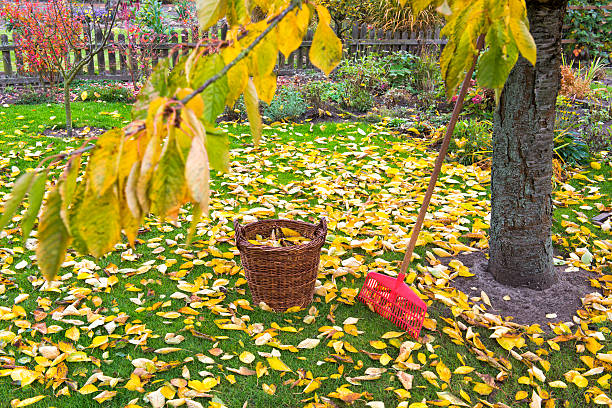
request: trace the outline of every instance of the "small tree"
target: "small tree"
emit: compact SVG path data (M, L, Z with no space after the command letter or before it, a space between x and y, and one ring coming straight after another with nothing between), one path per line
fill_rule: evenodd
M70 99L70 86L79 72L103 49L109 38L115 19L120 0L108 11L99 16L92 5L90 10L83 7L74 7L68 0L50 0L45 6L38 6L28 1L7 2L2 7L2 14L9 23L11 29L16 31L15 42L22 55L24 71L37 74L43 84L47 82L54 84L59 80L63 82L67 136L72 137L72 121ZM84 50L85 54L84 58L77 60L74 55ZM94 38L96 32L102 32L102 40Z

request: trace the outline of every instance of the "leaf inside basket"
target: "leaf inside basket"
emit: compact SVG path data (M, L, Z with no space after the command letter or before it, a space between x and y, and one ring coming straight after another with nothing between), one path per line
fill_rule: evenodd
M310 242L311 238L304 237L298 232L290 228L280 227L274 227L271 231L270 237L262 237L261 235L257 234L254 239L247 240L250 244L257 245L275 247L287 247L304 244Z

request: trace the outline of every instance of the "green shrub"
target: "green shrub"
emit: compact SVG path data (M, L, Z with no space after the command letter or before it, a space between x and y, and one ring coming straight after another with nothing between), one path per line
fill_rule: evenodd
M612 152L612 123L612 106L608 104L608 107L600 106L594 104L587 110L581 111L579 115L574 115L580 125L580 137L587 145L591 154L596 155L603 151Z
M612 125L608 124L610 120L608 115L606 115L608 118L605 122L598 118L599 115L604 116L606 112L601 112L595 115L590 115L592 119L589 126L583 134L583 139L587 145L591 154L596 155L604 151L612 152Z
M464 103L462 113L463 116L477 117L483 119L492 120L495 106L495 95L493 90L485 89L477 86L474 80L471 88L469 88ZM452 99L453 103L456 99L455 97Z
M286 86L278 89L270 105L263 104L263 114L273 122L280 121L286 121L295 120L302 116L306 111L306 104L302 94L292 87Z
M125 86L118 83L108 83L104 84L90 84L80 88L80 92L83 96L82 92L86 92L86 100L113 102L123 102L130 103L134 101L135 97L133 91Z
M244 98L241 94L234 104L232 108L226 107L223 114L223 119L229 121L242 121L247 119L246 107L244 103Z
M374 106L374 100L367 86L363 85L363 82L345 79L339 82L314 81L305 86L302 92L307 105L315 109L328 110L334 105L340 105L343 109L347 109L359 112L367 112Z
M13 103L19 105L26 105L47 103L52 102L56 102L56 100L50 91L45 90L41 89L35 89L34 87L30 87L17 96Z
M345 92L342 98L341 106L346 109L354 110L358 112L367 112L374 106L374 100L372 95L367 89L349 80L346 80L341 83Z
M388 68L388 79L391 85L395 87L405 87L413 93L419 94L424 92L431 93L438 93L442 88L442 81L441 74L437 58L437 54L431 53L425 53L421 56L416 55L403 51L391 53L384 58L383 62Z
M572 165L584 165L588 163L591 156L587 145L576 132L565 129L556 132L556 135L554 141L554 152L564 163Z
M383 98L383 102L387 108L391 108L401 106L408 106L411 102L413 98L411 93L407 90L402 88L394 88L396 87L390 89L384 94Z
M162 2L159 0L143 0L140 4L138 9L135 14L136 18L136 22L139 26L144 27L153 32L159 34L166 34L169 32L168 27L164 19L164 14Z
M403 128L406 124L412 124L412 122L408 119L395 116L387 115L382 115L384 116L391 117L391 119L387 122L386 127L390 129L399 130Z
M612 60L612 40L610 34L612 31L612 13L602 8L597 8L593 9L568 9L565 20L565 23L569 28L564 38L575 40L575 43L569 43L565 46L568 53L576 57L588 56L589 58L600 57L609 62ZM605 6L610 4L609 0L571 0L569 5L578 6Z
M388 127L393 128L399 123L403 123L404 121L408 121L408 117L414 114L414 110L410 108L403 106L395 106L391 107L384 106L377 108L378 114L383 118L391 118L387 125Z
M335 77L341 82L349 82L353 88L364 88L369 94L381 95L389 89L389 83L387 77L387 66L385 60L376 54L371 54L354 59L344 59L335 72Z
M565 98L560 98L560 106L558 106L555 126L554 149L555 155L565 163L572 165L582 165L587 164L591 156L588 145L584 138L590 139L590 133L597 133L593 128L591 122L591 115L587 112L580 112L576 111L566 102Z
M450 157L460 163L468 165L480 162L491 157L492 149L492 122L485 120L471 119L457 122L454 133L454 137L449 146Z
M328 110L332 105L341 103L344 92L343 86L339 83L327 81L313 81L308 83L303 87L302 92L303 97L309 107L316 109Z
M195 2L191 0L179 0L174 3L174 7L176 14L175 20L180 23L187 27L194 27L197 23L197 12Z

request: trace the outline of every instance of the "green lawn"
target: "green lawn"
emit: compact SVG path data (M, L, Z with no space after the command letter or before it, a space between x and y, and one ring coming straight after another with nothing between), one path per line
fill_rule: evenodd
M262 147L254 148L246 126L222 124L229 133L232 149L231 173L214 177L211 213L199 229L192 248L184 248L188 211L182 213L176 225L149 218L134 250L120 244L113 253L98 260L72 252L58 282L49 287L43 281L16 224L8 227L0 242L1 275L6 293L0 294L0 400L5 401L47 395L33 407L149 406L144 394L162 389L168 399L193 398L204 406L251 407L346 406L342 398L357 407L401 406L414 408L449 405L442 399L456 396L455 405L488 406L499 401L511 406L528 406L534 389L558 406L582 407L607 388L606 371L585 377L589 386L580 388L563 376L570 370L585 372L592 366L611 367L595 360L593 340L602 346L600 354L612 349L605 310L588 310L583 332L567 339L523 331L510 332L526 342L516 353L542 357L531 370L528 358L517 359L490 336L494 329L471 324L463 318L472 308L447 282L451 269L441 274L426 261L428 253L457 252L462 246L486 247L486 240L465 238L464 232L487 232L489 172L452 163L445 165L431 211L437 219L451 219L450 223L427 222L411 274L430 307L424 336L405 362L397 361L400 345L411 338L355 300L366 270L395 272L434 158L425 141L397 134L381 125L325 123L267 127ZM232 219L248 216L276 216L315 220L325 215L329 220L328 244L324 248L319 289L311 309L281 314L267 312L252 304L233 240ZM612 190L611 168L607 163L598 170L584 169L565 186L556 184L555 241L567 240L566 260L577 247L586 248L595 256L591 265L580 265L602 273L611 258L612 250L597 245L611 235L587 223L599 204L609 207ZM36 135L41 129L62 124L60 105L2 108L0 119L0 198L5 197L13 180L40 157L79 146L83 140L62 140ZM74 110L77 126L118 127L128 118L128 108L117 104L77 103ZM55 362L41 357L36 348L43 344L55 345L63 352ZM412 389L408 392L397 378L399 370L414 376ZM321 340L313 350L292 348L307 338ZM562 216L591 232L567 232ZM179 345L168 344L163 340L169 332L186 337ZM268 358L277 356L290 371L276 371ZM39 372L44 374L21 388L20 381ZM491 382L507 363L505 381ZM261 375L242 375L234 371L243 366ZM256 345L263 332L272 335L269 343ZM254 354L254 360L239 361L244 350ZM245 330L222 329L230 320ZM551 381L563 381L568 388L552 388ZM128 383L136 364L143 368ZM433 297L456 303L452 309ZM578 354L576 350L586 343L589 350ZM537 378L540 369L546 376L544 383ZM195 397L194 390L214 396ZM476 350L490 357L478 360ZM567 328L556 326L560 335Z
M65 114L64 105L55 103L40 105L13 105L9 107L0 107L0 131L0 135L12 135L14 128L26 134L40 132L46 129L65 128ZM127 124L130 119L130 107L122 103L92 102L72 102L73 128L89 126L89 127L110 128Z

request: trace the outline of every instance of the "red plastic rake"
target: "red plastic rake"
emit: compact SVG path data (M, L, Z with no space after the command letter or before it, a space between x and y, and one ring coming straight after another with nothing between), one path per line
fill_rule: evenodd
M419 336L427 310L426 304L409 286L404 283L404 279L433 193L459 114L462 108L464 99L468 89L477 59L476 54L473 64L467 72L453 110L451 118L430 178L428 187L415 224L413 228L408 246L398 276L395 278L375 272L368 273L365 282L358 295L358 299L367 305L374 311L392 322L415 338ZM482 49L484 42L484 36L479 36L477 43L477 50Z

